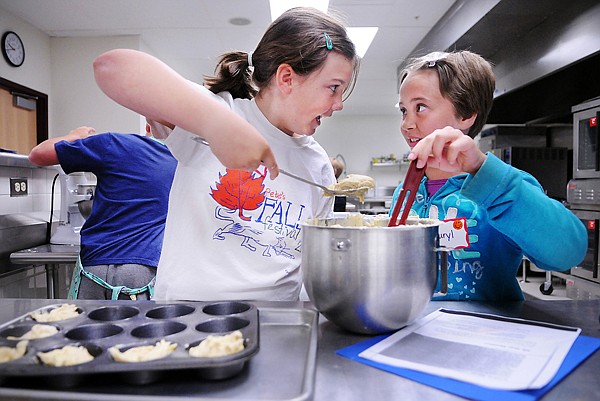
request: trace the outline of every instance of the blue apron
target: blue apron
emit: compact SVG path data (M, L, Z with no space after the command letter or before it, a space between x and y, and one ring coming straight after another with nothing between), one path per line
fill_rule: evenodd
M68 295L68 299L78 299L78 294L82 276L84 276L101 286L113 292L111 298L113 300L118 300L119 294L122 293L129 296L133 300L137 299L135 295L148 291L150 295L149 300L153 297L155 281L155 277L147 284L143 287L132 289L126 286L113 286L107 283L102 279L92 273L85 271L82 265L79 256L74 270Z

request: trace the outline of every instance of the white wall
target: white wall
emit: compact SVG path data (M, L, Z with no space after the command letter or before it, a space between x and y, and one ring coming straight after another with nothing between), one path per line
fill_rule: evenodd
M94 81L92 63L96 56L112 48L130 48L148 51L147 46L136 36L120 36L97 38L80 37L72 38L49 38L46 34L0 9L0 31L14 30L23 38L26 49L26 58L24 66L14 69L0 59L0 76L49 95L49 137L64 135L77 126L86 125L94 127L97 131L140 132L143 128L143 122L138 115L118 105L103 94ZM399 158L409 149L399 132L399 116L345 116L343 111L325 120L314 136L331 156L341 154L347 162L347 173L365 174L374 177L378 186L395 186L402 180L406 168L385 167L372 169L370 164L371 158L392 154ZM171 66L187 77L184 66Z
M92 126L99 132L111 131L115 132L140 133L139 115L119 105L107 97L97 86L94 77L92 64L95 57L111 49L118 48L125 48L138 49L140 45L140 36L116 36L98 38L81 37L69 38L51 38L50 43L52 66L51 84L52 96L50 100L51 110L50 137L60 136L66 134L72 129L83 125Z
M371 168L371 158L393 154L399 159L410 150L408 146L400 133L400 114L396 116L344 116L343 111L338 114L323 120L323 124L317 131L314 137L332 157L341 154L347 162L346 173L369 175L375 179L377 186L397 186L406 173L406 166L400 167L379 167Z
M25 60L23 65L17 68L9 66L0 55L0 76L6 79L46 94L50 95L51 72L50 39L46 34L33 27L24 21L0 9L0 34L10 30L16 32L21 38L24 43L25 49Z
M138 115L118 105L108 98L98 89L93 77L92 61L96 56L110 49L119 47L137 49L141 47L139 36L119 36L99 38L51 38L43 32L17 17L0 8L0 33L11 30L19 34L25 45L25 63L19 68L10 67L4 60L0 60L0 76L11 81L48 95L49 121L49 137L61 136L81 125L91 125L99 131L140 132L140 119Z

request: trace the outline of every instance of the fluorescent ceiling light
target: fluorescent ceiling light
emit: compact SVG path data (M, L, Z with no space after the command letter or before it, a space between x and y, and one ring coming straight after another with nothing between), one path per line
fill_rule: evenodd
M270 0L271 20L274 21L278 17L284 12L291 8L298 7L312 7L320 10L323 12L327 13L328 10L329 0Z
M351 39L355 46L358 56L362 58L365 54L370 46L375 36L378 31L378 27L348 27L347 29L349 38Z
M284 12L291 8L300 6L309 7L313 7L327 13L328 9L329 0L270 0L271 20L273 21ZM347 29L349 37L355 45L357 53L361 58L364 56L376 34L378 30L378 27L348 27Z

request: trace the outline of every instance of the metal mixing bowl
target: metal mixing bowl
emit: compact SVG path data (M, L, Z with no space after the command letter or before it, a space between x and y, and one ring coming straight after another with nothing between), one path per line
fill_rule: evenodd
M88 199L90 200L85 200L77 202L77 204L79 211L85 220L86 219L87 219L91 213L93 204L93 199Z
M89 199L82 200L77 202L77 205L80 213L84 219L87 219L91 213L93 204L94 193L96 188L96 184L78 184L76 192L79 195L85 196L89 196Z
M365 334L377 334L399 329L413 322L428 304L435 290L438 274L438 265L446 265L444 252L437 252L438 222L431 220L409 220L406 226L390 227L350 227L338 226L344 219L310 221L302 226L302 265L304 285L311 302L328 320L349 331Z

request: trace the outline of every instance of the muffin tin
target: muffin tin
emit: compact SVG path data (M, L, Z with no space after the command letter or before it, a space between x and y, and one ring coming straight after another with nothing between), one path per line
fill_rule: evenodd
M66 301L76 304L80 313L77 317L61 321L48 323L38 323L29 316L30 312L47 311L63 305L57 304L31 311L0 326L0 346L15 347L19 340L8 340L10 336L20 337L35 324L49 324L59 328L57 335L29 341L26 354L20 359L0 364L0 381L30 377L40 377L53 385L66 387L76 385L93 374L116 374L127 383L144 384L159 380L166 373L178 369L195 370L202 379L219 380L231 377L241 372L246 364L259 350L259 327L258 310L253 304L235 301L214 302L159 303L150 301L127 304L87 303L79 306L76 301ZM209 335L224 335L236 330L242 331L245 348L241 352L226 356L210 358L197 358L188 355L188 348L197 345ZM145 362L127 363L114 361L107 350L114 345L123 351L133 347L155 344L162 339L176 343L178 348L165 358ZM80 345L86 347L95 359L85 364L61 367L53 367L42 364L37 357L37 352L47 352L68 345Z

